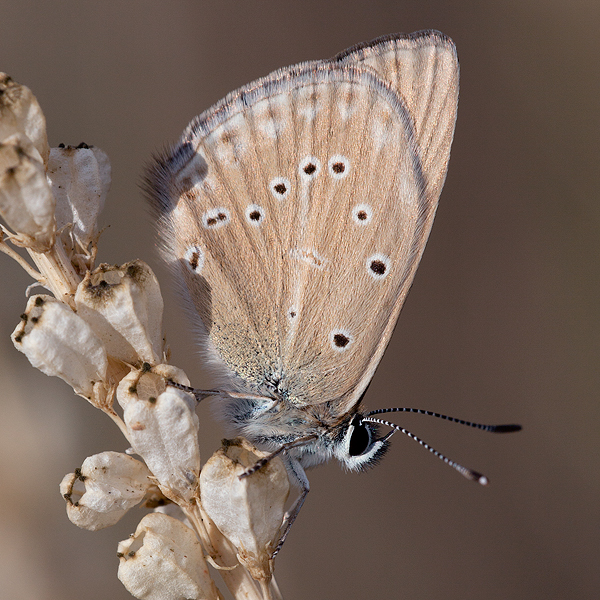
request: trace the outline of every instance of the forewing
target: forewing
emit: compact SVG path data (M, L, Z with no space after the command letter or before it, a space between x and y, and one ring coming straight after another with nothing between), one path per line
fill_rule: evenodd
M436 202L439 197L446 175L456 118L459 87L459 68L455 45L450 38L437 31L424 31L411 34L390 35L347 49L332 60L348 64L362 64L374 69L383 79L391 84L404 100L414 122L415 132L430 201Z

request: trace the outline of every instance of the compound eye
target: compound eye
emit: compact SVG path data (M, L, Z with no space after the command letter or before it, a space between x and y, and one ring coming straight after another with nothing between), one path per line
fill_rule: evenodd
M355 418L352 423L353 429L350 439L348 452L350 456L358 456L364 454L370 446L371 438L370 432L363 423L359 419Z

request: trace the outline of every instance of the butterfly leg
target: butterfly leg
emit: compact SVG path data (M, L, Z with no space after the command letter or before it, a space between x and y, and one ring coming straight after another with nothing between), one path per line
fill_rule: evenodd
M296 484L300 487L301 493L289 510L285 514L281 528L281 534L277 545L272 555L272 559L277 555L284 543L290 530L300 511L303 505L310 488L309 482L304 469L298 460L286 456L284 460L289 474L291 474Z
M199 402L206 398L216 395L220 394L221 392L217 390L201 390L182 384L176 382L171 380L167 380L167 385L191 394L195 397L196 401Z
M288 473L293 481L301 490L300 495L285 515L280 529L281 533L276 547L271 557L274 558L280 550L292 526L300 511L310 489L310 486L303 467L297 459L293 458L287 454L287 450L310 443L315 439L315 435L310 435L284 444L274 452L260 460L242 474L240 478L248 477L263 467L271 460L280 454L284 454L283 459Z
M267 403L265 410L268 410L274 407L279 401L279 399L264 396L245 393L239 393L220 390L200 390L168 379L167 385L191 394L195 396L196 401L199 402L207 398L214 396L222 396L224 395L231 398L256 400Z

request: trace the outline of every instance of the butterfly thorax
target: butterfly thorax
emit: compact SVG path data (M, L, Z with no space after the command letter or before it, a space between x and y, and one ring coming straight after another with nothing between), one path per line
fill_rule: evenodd
M233 433L244 436L259 448L272 451L284 445L309 436L315 436L314 441L290 451L291 456L301 462L304 467L313 466L327 461L334 456L336 446L340 441L352 417L347 413L340 417L334 410L334 404L328 402L310 405L298 405L283 397L275 398L233 398L226 396L219 396L214 402L224 422L230 426Z

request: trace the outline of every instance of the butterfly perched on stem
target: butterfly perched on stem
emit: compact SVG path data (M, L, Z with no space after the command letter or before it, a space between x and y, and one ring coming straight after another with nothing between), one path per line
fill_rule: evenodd
M282 455L290 474L303 491L288 517L288 529L301 507L309 487L304 469L335 457L353 471L374 463L385 452L390 434L379 438L378 425L384 424L409 433L362 410L361 400L389 341L428 238L447 169L457 110L459 68L454 42L437 31L426 31L408 35L391 35L353 47L328 60L307 62L279 70L235 91L193 120L178 143L155 161L148 173L147 190L159 218L160 238L196 324L204 360L212 366L218 381L216 389L197 393L198 397L213 395L223 417L233 430L263 448ZM465 475L483 482L479 475L440 456ZM248 471L248 475L261 467L264 461Z

